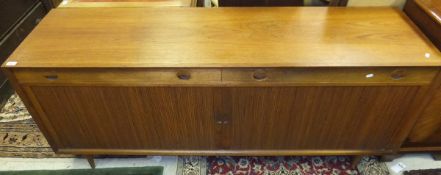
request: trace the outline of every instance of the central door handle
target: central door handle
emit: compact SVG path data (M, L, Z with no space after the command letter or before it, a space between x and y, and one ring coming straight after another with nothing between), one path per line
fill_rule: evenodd
M225 121L217 121L216 123L220 125L225 124L223 125L229 124L229 121L227 120L223 120Z
M222 124L226 125L224 124L229 124L229 119L228 115L222 114L217 114L216 116L215 114L215 119L216 123L220 125Z

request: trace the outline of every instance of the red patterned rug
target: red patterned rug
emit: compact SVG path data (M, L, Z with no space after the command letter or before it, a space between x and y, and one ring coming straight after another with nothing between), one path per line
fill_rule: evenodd
M314 174L327 175L353 175L362 174L358 170L351 167L351 158L343 156L310 157L304 157L299 156L295 157L207 157L208 169L208 174L213 175L310 175ZM389 174L386 172L376 172L379 174Z

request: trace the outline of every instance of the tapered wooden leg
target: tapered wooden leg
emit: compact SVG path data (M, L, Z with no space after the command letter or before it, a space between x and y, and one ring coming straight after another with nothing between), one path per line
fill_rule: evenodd
M85 156L88 162L92 169L95 169L96 165L95 164L94 157L92 156Z
M394 160L395 159L399 158L401 155L399 154L389 154L385 155L382 155L380 161L383 162L390 162Z
M359 155L355 156L352 157L351 167L354 169L356 169L361 160L362 160L363 156Z
M437 153L433 153L431 154L434 160L437 161L441 161L441 153L439 152Z

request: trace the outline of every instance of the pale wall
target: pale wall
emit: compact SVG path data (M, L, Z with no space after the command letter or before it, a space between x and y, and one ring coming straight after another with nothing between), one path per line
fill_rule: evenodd
M406 0L349 0L348 5L349 6L391 6L398 7L402 8L403 7Z

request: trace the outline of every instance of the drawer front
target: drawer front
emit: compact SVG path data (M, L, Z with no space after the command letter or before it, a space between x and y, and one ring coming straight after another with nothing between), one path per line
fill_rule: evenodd
M16 70L15 73L19 83L36 83L67 84L104 84L120 86L131 85L159 85L164 84L169 85L178 84L195 84L202 85L207 84L220 83L221 79L221 71L217 69L132 69L128 70L118 69L111 69L101 70L85 69L77 70L73 69L57 70Z
M335 84L373 85L377 84L381 85L384 84L397 84L401 85L406 84L412 85L429 84L432 80L438 71L438 68L294 68L290 69L281 68L279 69L229 69L223 70L222 77L224 83L231 84L240 84L263 85L267 84L294 85Z
M257 86L262 85L267 86L276 85L302 86L319 85L429 85L439 69L437 68L338 68L334 69L328 68L308 68L278 69L176 69L118 69L113 69L18 69L14 70L19 83L37 83L68 84L113 84L121 86L126 85L121 83L137 84L144 85L168 85L181 84L204 85L226 86L245 85Z
M7 31L11 29L15 23L16 23L39 1L37 0L0 0L0 38L3 38L4 35L6 35Z

